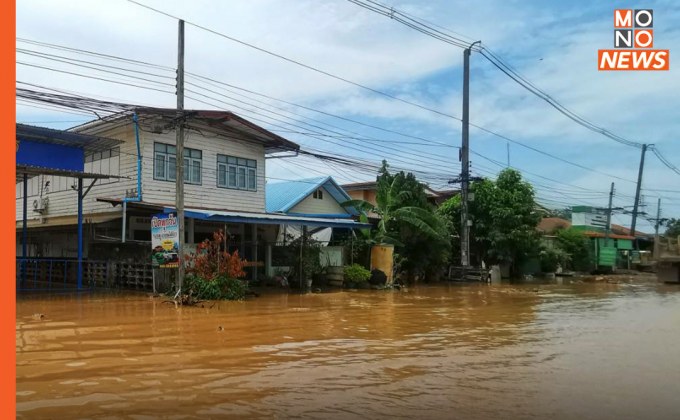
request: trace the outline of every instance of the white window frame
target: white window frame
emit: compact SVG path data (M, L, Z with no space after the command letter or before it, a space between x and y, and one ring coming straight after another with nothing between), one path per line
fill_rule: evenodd
M196 149L184 148L184 179L185 183L197 185L201 185L202 181L202 152ZM198 166L198 173L195 173L194 170L195 166Z
M176 166L176 151L175 146L162 143L154 142L153 180L172 181L176 181L176 171L170 171L170 161L174 160ZM159 175L158 170L159 162L162 162L163 173ZM175 149L175 152L168 152L169 148Z
M154 142L154 157L153 180L171 181L174 182L176 179L176 149L174 145ZM185 148L183 161L184 165L184 182L188 184L198 185L202 185L202 151L195 149ZM163 174L159 174L158 169L159 161L163 166ZM194 173L194 166L198 166L198 172Z
M217 154L217 187L222 188L256 192L257 190L257 161L253 159L248 159L225 155Z

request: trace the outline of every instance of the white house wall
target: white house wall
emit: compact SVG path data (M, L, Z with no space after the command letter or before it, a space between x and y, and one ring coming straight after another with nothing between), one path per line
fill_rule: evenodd
M324 188L321 188L323 196L322 200L314 198L312 193L307 197L291 209L288 213L305 214L349 214Z
M110 159L102 166L102 162L89 164L87 168L96 173L105 173L130 177L130 179L105 179L97 181L83 201L83 213L87 214L107 212L112 212L112 204L95 201L97 197L103 197L124 198L126 190L136 189L136 148L133 127L130 125L102 134L108 137L123 140L119 147L120 152L118 158ZM77 179L54 176L37 176L28 180L28 220L39 219L40 214L33 211L33 202L40 197L40 185L50 180L49 192L43 194L43 198L48 198L48 205L44 220L49 220L49 218L77 214L77 190L70 187L77 184ZM16 221L22 220L23 212L23 182L18 182L16 186ZM91 180L83 180L84 190L90 184Z
M260 145L217 137L209 134L203 135L188 129L185 133L185 148L197 149L202 151L202 185L196 185L185 183L184 188L185 193L184 202L186 207L199 207L227 210L259 212L265 212L265 170L264 147ZM217 154L233 156L257 161L257 191L251 191L222 188L217 186ZM175 200L175 182L158 180L153 179L153 159L145 159L145 165L143 171L143 179L144 201L154 203L173 204ZM154 142L158 142L172 145L176 144L176 136L175 131L164 134L143 133L144 141L143 155L153 157Z
M185 147L202 150L202 185L185 184L185 206L190 207L199 207L241 211L265 212L265 169L264 146L255 143L226 139L209 135L204 136L195 131L186 130ZM83 211L85 215L97 213L108 213L122 210L118 206L115 210L110 203L96 201L97 197L120 199L137 187L137 152L135 140L134 126L131 124L99 135L121 140L119 158L114 162L108 161L96 167L94 163L90 164L92 172L126 176L131 179L109 180L98 180L83 201ZM50 180L50 190L42 196L49 199L48 208L43 220L47 221L51 218L77 214L77 191L70 187L76 183L75 179L51 176L39 177L28 180L28 220L38 220L41 214L33 211L33 201L40 197L40 186L46 181ZM173 204L175 200L175 182L153 180L154 160L154 141L174 145L176 141L176 135L174 131L164 134L158 134L140 130L143 159L142 164L142 179L143 201L155 204ZM221 154L255 160L257 161L257 191L236 190L217 187L217 154ZM16 222L22 221L23 212L22 203L23 183L19 182L16 186ZM90 181L84 179L84 188L88 186Z

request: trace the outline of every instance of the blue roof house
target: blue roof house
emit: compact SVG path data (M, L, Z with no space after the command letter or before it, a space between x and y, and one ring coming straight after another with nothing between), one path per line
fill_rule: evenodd
M289 215L322 218L351 218L360 214L353 208L345 208L340 204L352 199L331 176L273 183L267 183L265 194L266 202L265 206L268 213L281 213Z
M342 203L352 199L331 176L321 177L266 184L265 197L266 201L265 206L268 214L277 214L288 217L303 217L317 220L321 219L335 222L334 224L311 226L307 225L312 238L322 244L321 264L339 266L344 264L344 251L342 246L333 243L334 228L347 229L340 221L352 222L360 213L355 209L342 207ZM303 225L288 224L280 226L276 235L276 243L284 247L288 239L300 237L304 229ZM270 266L272 270L276 268L284 268Z

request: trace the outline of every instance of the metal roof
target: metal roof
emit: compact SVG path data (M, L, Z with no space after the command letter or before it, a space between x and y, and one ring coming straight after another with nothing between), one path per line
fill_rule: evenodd
M117 146L123 142L121 140L67 131L16 123L16 137L20 140L29 140L37 142L48 143L82 148L86 153L91 152L105 151Z
M30 178L39 175L51 175L87 179L109 179L113 178L120 179L124 178L129 179L129 177L112 175L74 171L35 166L27 165L16 165L16 183L23 182L23 174L26 174Z
M198 129L202 133L207 132L230 141L236 131L243 139L264 145L265 153L273 153L285 151L299 151L299 145L267 130L230 111L208 110L184 110L185 127ZM151 118L158 117L166 120L169 125L174 126L177 115L177 110L173 108L137 107L133 109L140 117L140 125L144 125ZM110 115L102 120L96 120L72 128L70 132L86 132L104 122L111 122L131 118L132 110Z
M313 178L273 183L266 184L265 194L266 200L266 211L270 213L286 213L316 190L323 187L339 204L352 199L330 176ZM354 208L347 208L347 212L355 216L359 214Z
M282 214L256 213L229 211L203 210L187 208L185 211L185 217L196 219L219 222L232 223L246 223L259 224L280 225L284 224L291 225L302 225L316 227L359 228L370 228L371 224L361 223L346 219L340 219L320 218L301 216L291 216ZM163 211L167 213L176 211L174 207L165 207Z
M209 209L185 208L185 216L189 218L210 221L232 223L244 223L278 225L286 224L291 225L303 225L315 227L357 228L360 229L371 228L372 224L356 222L350 219L313 217L305 216L291 216L283 214L259 213L235 211L226 211ZM168 204L164 205L141 202L128 203L130 208L136 208L154 211L162 210L167 213L176 211L174 207ZM97 201L110 203L115 206L121 204L123 200L116 198L103 198L99 197Z

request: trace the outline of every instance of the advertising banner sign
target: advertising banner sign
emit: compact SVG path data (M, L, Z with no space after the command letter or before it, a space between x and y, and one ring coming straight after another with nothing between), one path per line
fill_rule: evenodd
M179 266L180 258L178 251L179 233L179 224L174 213L154 215L151 219L152 257L152 263L154 267L163 268L176 268Z

